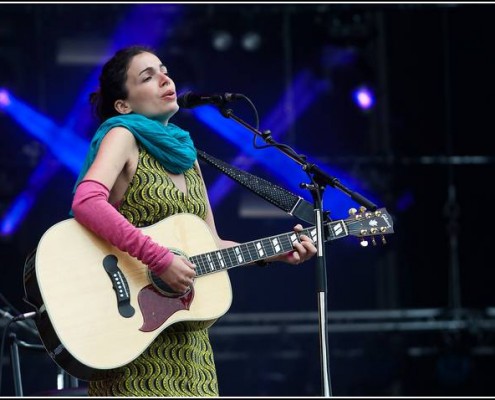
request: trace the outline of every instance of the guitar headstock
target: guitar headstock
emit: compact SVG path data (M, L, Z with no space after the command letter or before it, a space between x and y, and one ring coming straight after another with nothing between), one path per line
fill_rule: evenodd
M353 208L349 210L350 217L345 220L350 235L352 235L361 238L360 244L364 247L368 246L368 241L364 238L371 237L372 245L376 245L376 241L375 237L379 235L383 244L386 244L386 240L384 235L394 233L393 228L393 220L384 207L373 211L369 211L364 207L360 207L359 211Z

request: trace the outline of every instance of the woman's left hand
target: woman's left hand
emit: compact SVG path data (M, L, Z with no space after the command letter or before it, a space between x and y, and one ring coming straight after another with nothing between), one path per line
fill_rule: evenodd
M311 238L305 235L299 235L300 242L296 242L294 245L294 249L290 252L273 259L273 261L279 261L294 265L297 265L308 260L316 254L317 250L315 245ZM303 230L302 224L297 224L294 228L294 232L298 233Z

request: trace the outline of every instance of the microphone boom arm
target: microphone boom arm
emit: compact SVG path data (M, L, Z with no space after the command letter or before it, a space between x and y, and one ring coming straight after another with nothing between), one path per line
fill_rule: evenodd
M357 202L371 211L374 211L379 207L360 194L351 190L342 184L339 179L328 174L314 164L306 162L306 156L298 154L289 146L275 141L271 135L270 131L261 132L244 121L233 113L232 109L228 109L223 107L219 107L220 112L225 118L229 118L242 125L260 137L271 146L276 147L290 158L300 165L305 172L313 174L314 181L320 186L329 185L340 190Z

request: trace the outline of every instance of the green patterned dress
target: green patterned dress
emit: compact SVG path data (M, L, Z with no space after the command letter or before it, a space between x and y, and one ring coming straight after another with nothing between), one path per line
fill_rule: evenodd
M104 380L89 382L88 395L93 396L152 396L157 397L218 396L218 386L213 354L206 326L209 322L178 322L165 329L139 357L130 363L115 370L108 371ZM204 219L207 212L206 198L202 181L194 166L184 173L187 186L187 193L183 193L175 185L159 162L141 148L139 154L139 160L136 172L118 210L134 225L140 227L148 226L174 214L184 212L196 214Z

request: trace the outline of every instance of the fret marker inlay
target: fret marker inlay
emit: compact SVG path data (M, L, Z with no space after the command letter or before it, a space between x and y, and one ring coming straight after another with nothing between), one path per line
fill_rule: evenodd
M342 225L340 223L336 223L333 227L334 232L337 236L341 234L342 234L343 230Z
M264 251L260 242L259 241L256 245L259 256L263 256L264 255Z
M316 241L317 237L317 231L318 230L314 229L310 232L311 237L313 241Z
M281 247L279 243L278 238L274 238L273 240L272 238L272 243L276 253L280 252L281 251Z
M207 254L207 261L210 267L210 270L213 271L214 269L214 263L212 261L210 254Z
M239 247L236 247L235 250L235 252L237 256L239 262L243 262L244 261L239 249Z
M221 267L223 268L225 267L225 263L221 252L218 252L216 253L220 263Z

